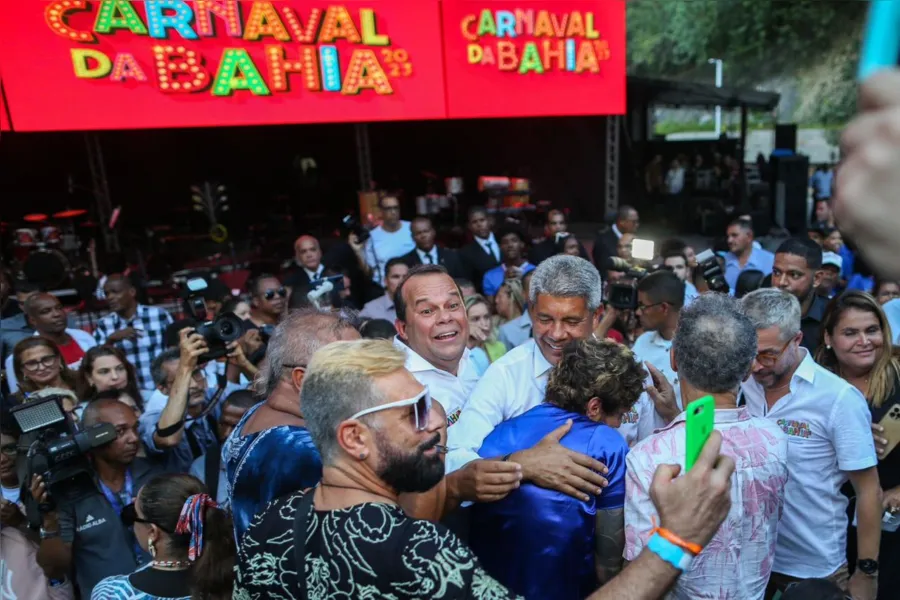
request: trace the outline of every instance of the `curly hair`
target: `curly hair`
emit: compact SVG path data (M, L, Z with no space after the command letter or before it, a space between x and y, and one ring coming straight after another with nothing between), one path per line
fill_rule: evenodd
M585 414L588 402L595 397L600 400L603 412L608 415L621 414L631 409L643 391L647 372L627 347L608 340L588 339L571 344L566 347L560 360L550 373L544 401L577 414Z

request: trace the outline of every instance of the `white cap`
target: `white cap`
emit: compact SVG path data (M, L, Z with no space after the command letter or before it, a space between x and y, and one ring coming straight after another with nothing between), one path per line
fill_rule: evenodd
M822 266L831 265L835 267L840 271L842 270L842 265L843 261L841 256L833 252L829 251L824 251L822 255Z

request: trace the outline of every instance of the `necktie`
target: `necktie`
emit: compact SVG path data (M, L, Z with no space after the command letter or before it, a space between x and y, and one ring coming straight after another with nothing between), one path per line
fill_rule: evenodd
M493 258L497 259L496 255L494 254L493 245L489 240L488 242L486 242L485 246L488 252Z
M426 259L429 264L434 264L434 262L431 253L426 253L425 256Z

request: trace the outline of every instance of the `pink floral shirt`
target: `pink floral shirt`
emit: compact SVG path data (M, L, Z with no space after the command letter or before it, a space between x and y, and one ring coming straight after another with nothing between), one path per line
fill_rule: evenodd
M683 600L715 599L726 600L757 600L763 597L772 569L778 523L782 513L787 472L788 441L785 435L776 424L766 419L751 417L746 408L715 411L715 427L723 436L722 454L731 457L736 464L731 493L732 507L716 535L694 560L689 570L680 577L667 598ZM624 555L626 560L635 561L650 536L650 532L658 522L658 516L649 495L650 485L656 468L662 464L680 464L684 469L685 451L685 413L681 413L672 423L636 445L627 457L625 516L626 545Z

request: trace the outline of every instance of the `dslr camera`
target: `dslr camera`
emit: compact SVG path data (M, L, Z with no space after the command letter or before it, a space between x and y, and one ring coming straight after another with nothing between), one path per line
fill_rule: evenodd
M207 287L206 281L200 277L187 280L186 285L189 293L188 304L191 314L196 321L195 331L205 339L209 351L199 357L197 362L202 363L223 357L228 353L227 345L239 339L244 334L244 326L241 319L231 312L221 314L212 320L208 320L206 304L202 294Z
M91 493L93 488L92 469L87 457L87 452L113 442L118 436L114 425L103 423L78 431L63 410L62 396L52 395L14 407L10 411L21 433L19 442L20 448L27 448L26 454L28 481L34 475L42 476L52 502L38 507L44 513L54 509L56 500L74 501Z
M696 259L698 264L698 268L711 291L728 294L730 291L730 287L725 279L724 274L715 254L710 248L697 255Z
M369 230L364 227L354 215L347 215L342 220L343 227L350 233L355 234L360 244L362 244L366 242L370 236Z

